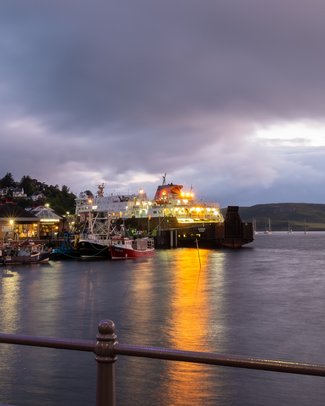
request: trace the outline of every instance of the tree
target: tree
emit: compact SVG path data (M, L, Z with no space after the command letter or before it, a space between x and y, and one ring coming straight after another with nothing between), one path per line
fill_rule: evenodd
M0 180L0 188L14 187L16 186L16 182L15 182L13 177L11 173L9 172L1 179Z
M33 179L29 176L28 175L22 177L20 182L19 185L24 191L27 196L31 196L33 193L38 191L39 190L38 185L39 182L35 179Z

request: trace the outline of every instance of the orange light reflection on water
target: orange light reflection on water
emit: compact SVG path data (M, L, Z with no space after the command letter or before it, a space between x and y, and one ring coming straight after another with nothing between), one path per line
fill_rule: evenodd
M187 350L200 351L211 351L206 346L206 335L213 329L209 324L211 320L211 295L215 296L215 292L211 292L210 278L215 278L214 271L223 281L223 257L221 256L217 262L218 270L211 267L211 250L203 250L183 249L178 251L177 260L174 264L173 298L170 311L170 326L168 330L172 332L170 339L170 347ZM216 379L218 372L215 368L203 365L180 362L168 362L168 374L170 378L170 383L166 388L166 404L181 405L189 405L204 402L204 393L208 391L212 381L207 378L213 374L212 382ZM222 312L222 302L218 302L217 306L213 302L213 309Z
M174 349L197 351L210 351L218 346L223 339L223 325L218 323L223 311L224 254L216 251L191 248L182 248L175 250L158 251L156 257L146 261L127 262L124 266L128 268L128 280L121 304L127 309L123 321L124 337L121 337L121 342L131 342L138 345L159 346ZM219 373L215 367L181 362L144 359L133 357L123 359L128 388L136 397L147 392L149 397L159 400L159 406L203 404L216 387L222 387L222 381L217 379ZM212 340L218 340L217 345L211 345ZM216 321L215 325L210 321Z

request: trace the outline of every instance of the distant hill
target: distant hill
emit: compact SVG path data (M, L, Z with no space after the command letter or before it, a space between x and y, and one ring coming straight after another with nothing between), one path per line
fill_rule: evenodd
M271 204L262 204L249 207L240 207L239 212L242 220L250 222L255 221L257 231L264 231L266 228L270 219L271 226L273 231L285 231L290 228L294 231L303 231L305 228L310 231L320 231L325 230L325 204L293 203L275 203Z

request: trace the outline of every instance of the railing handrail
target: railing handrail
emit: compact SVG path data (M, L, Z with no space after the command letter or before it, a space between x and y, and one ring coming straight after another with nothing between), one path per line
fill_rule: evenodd
M14 344L21 345L52 348L72 350L94 352L96 342L93 340L69 339L60 339L51 337L41 336L36 336L4 333L0 333L0 343Z
M190 351L173 349L169 349L161 347L150 347L116 343L113 350L115 355L125 355L158 359L196 363L243 368L273 371L298 374L302 374L320 376L325 376L325 365L321 364L262 359L249 357L241 357L230 354L222 354L207 352ZM95 348L96 342L91 340L69 339L60 339L43 336L35 336L0 333L0 343L16 344L21 345L61 349L91 352L95 352Z
M263 359L248 357L242 357L229 354L222 354L207 352L188 351L162 348L158 347L144 347L118 343L114 347L114 353L118 355L129 355L133 356L167 360L206 364L251 369L279 372L320 376L325 376L325 364L307 363L276 360Z
M298 362L264 359L248 357L241 357L230 354L222 354L207 352L189 351L170 349L159 347L151 347L123 344L118 343L115 333L115 326L113 322L109 321L102 321L98 327L97 341L93 340L67 339L59 339L50 337L0 333L0 343L42 347L71 350L92 352L96 354L96 359L98 367L97 371L97 406L115 406L115 377L114 364L118 355L123 355L195 363L251 369L318 376L325 376L325 365L323 364Z

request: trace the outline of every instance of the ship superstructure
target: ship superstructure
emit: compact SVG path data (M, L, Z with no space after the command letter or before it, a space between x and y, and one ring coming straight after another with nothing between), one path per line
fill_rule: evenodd
M90 196L83 193L76 200L76 214L86 218L91 213L104 213L112 219L130 219L134 218L138 219L170 217L175 218L179 224L190 223L198 223L210 222L223 223L224 220L220 210L220 206L216 203L199 202L195 198L193 191L183 191L183 185L170 183L166 184L164 176L162 184L158 186L153 200L148 199L147 195L142 189L136 194L112 194L104 197L104 185L99 185L96 196Z

